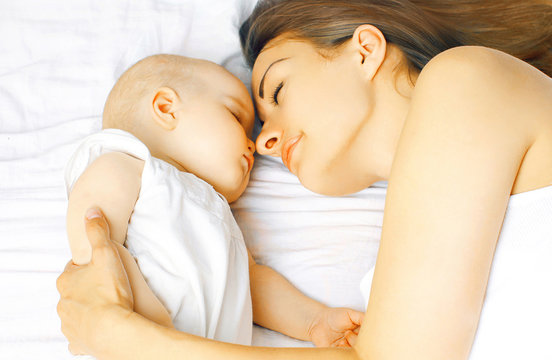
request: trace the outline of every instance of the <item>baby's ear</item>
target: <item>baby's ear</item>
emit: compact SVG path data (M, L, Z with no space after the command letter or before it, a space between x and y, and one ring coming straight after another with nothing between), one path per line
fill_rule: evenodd
M157 89L152 102L153 120L164 129L170 131L176 128L178 120L176 116L176 112L179 107L180 100L177 93L173 89L166 87L162 87Z

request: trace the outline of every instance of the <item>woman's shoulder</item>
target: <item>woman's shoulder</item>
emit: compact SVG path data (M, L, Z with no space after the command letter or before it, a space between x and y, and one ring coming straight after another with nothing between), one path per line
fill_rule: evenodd
M549 117L552 112L552 79L530 65L505 53L488 48L471 46L451 49L440 54L429 62L418 77L412 99L411 107L406 122L417 129L425 129L426 141L435 141L436 138L445 136L458 141L463 146L457 150L467 154L471 151L474 158L485 152L477 149L476 143L483 142L492 147L487 153L500 149L496 156L512 159L519 165L522 158L524 166L519 171L514 190L515 193L538 187L547 182L552 173L539 170L547 167L552 141L552 124ZM418 136L419 131L411 131L409 134ZM464 134L463 138L458 138L459 134Z
M456 61L457 62L466 62L481 65L481 60L492 61L496 61L500 59L511 58L516 58L504 52L487 47L479 46L457 46L444 51L433 57L427 64L429 69L437 64Z
M510 90L513 84L520 83L537 87L552 89L552 79L538 69L523 61L507 53L491 48L479 46L461 46L446 50L432 58L421 71L416 86L433 86L446 87L453 90L457 87L468 85L472 86L485 83L485 87L506 90ZM505 89L503 85L509 85ZM501 94L502 90L496 93Z
M497 72L513 66L520 68L521 71L530 71L530 69L538 70L527 63L511 55L496 49L480 46L459 46L441 52L430 60L423 69L421 74L433 73L437 71L446 71L453 74L458 72L454 70Z
M517 122L521 118L532 118L536 120L548 117L547 113L552 110L549 99L552 98L552 79L534 67L523 61L501 51L489 48L477 46L463 46L447 50L439 54L427 63L417 78L413 96L413 104L424 107L433 106L437 103L456 105L455 111L472 113L475 108L481 113L494 114L502 124L508 119Z

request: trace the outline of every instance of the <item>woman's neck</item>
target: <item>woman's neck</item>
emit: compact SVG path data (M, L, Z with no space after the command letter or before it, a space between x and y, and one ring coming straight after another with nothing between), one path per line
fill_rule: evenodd
M360 152L366 155L360 165L367 180L371 182L388 180L401 133L410 108L411 99L417 74L410 74L401 61L403 57L397 49L389 54L378 75L374 80L375 109L363 130Z

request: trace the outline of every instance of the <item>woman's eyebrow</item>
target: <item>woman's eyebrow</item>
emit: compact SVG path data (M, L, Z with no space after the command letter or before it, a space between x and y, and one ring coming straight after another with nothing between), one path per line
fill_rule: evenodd
M290 58L288 57L284 58L281 58L275 61L269 65L262 77L260 82L259 89L259 95L261 99L264 99L264 83L265 77L272 66L277 63L286 60Z

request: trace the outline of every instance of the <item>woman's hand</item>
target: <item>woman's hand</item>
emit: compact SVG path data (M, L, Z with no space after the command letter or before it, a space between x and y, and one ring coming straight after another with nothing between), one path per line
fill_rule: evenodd
M61 328L63 333L69 341L69 350L74 354L93 354L100 349L109 339L102 339L103 330L107 326L117 326L109 323L109 316L115 312L131 314L133 310L133 297L127 276L115 245L110 241L108 224L99 209L88 209L85 220L85 227L87 236L92 248L92 255L90 263L81 266L75 265L71 260L67 265L64 272L57 278L57 287L60 294L60 299L57 309L62 324Z
M325 307L318 315L310 328L309 332L311 337L311 341L318 347L348 347L353 346L356 340L364 314L357 311L345 308L335 308Z

